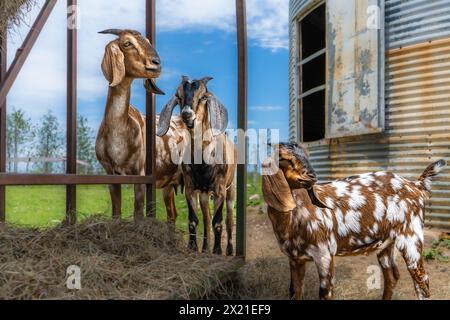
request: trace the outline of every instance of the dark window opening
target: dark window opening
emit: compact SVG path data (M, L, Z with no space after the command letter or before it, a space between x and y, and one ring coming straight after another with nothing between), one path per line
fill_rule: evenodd
M302 30L302 37L303 41L302 46L302 56L305 58L326 47L325 40L326 25L325 22L325 4L323 4L310 13L305 18L301 20Z
M302 83L302 92L305 93L312 89L313 89L325 84L325 76L326 72L325 68L326 64L326 58L325 54L324 54L310 62L307 63L302 66L303 70L302 71L303 76Z
M299 59L298 64L299 82L299 94L298 98L299 106L299 125L300 141L305 142L310 142L320 140L325 137L325 94L326 72L326 16L325 4L318 7L299 22Z
M319 106L325 106L325 95L319 92L320 93L315 93L303 98L302 104L303 112L303 141L306 142L316 141L325 138L325 108Z

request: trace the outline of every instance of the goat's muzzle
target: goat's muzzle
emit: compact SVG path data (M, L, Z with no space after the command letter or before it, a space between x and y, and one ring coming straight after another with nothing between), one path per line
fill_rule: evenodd
M146 62L145 67L146 71L153 72L160 74L162 70L162 68L161 61L159 57L156 57L151 60L151 61L149 60Z
M190 106L185 106L183 109L181 114L183 121L189 129L191 129L193 128L195 123L196 117L195 113Z
M313 184L317 183L318 179L316 174L314 173L316 172L309 172L308 174L307 172L307 177L308 177L310 182Z

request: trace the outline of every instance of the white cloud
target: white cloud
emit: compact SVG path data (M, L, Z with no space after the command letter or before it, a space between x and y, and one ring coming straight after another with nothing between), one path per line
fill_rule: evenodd
M212 1L198 0L174 0L172 1L161 1L157 2L157 26L159 31L176 31L180 30L188 31L193 30L207 32L212 29L218 29L227 32L235 30L236 19L235 14L235 1L227 0L216 0ZM273 50L288 49L288 0L247 0L248 35L250 41L254 41L256 45Z
M248 34L250 38L256 41L257 45L266 48L276 51L280 49L288 49L288 24L289 0L266 0L262 1L258 0L248 0L248 7L247 11L248 21Z
M254 111L270 112L275 111L285 110L285 108L281 106L251 106L250 109Z
M61 41L65 40L65 28L58 27L66 21L65 16L52 15L49 19L47 27L43 30L25 64L18 76L8 96L8 104L17 108L26 109L28 116L35 120L44 114L48 109L52 109L55 114L60 115L65 114L66 72L66 62L65 51L61 51ZM10 64L14 57L16 50L21 44L27 33L30 27L25 25L11 34L8 53L8 60ZM36 16L39 10L33 10L26 24L31 25L35 16ZM62 8L61 3L57 3L57 7Z
M25 109L34 118L44 114L47 108L52 108L64 121L66 97L66 56L65 52L66 36L66 1L58 1L55 8L17 79L8 97L9 105ZM138 1L139 5L130 5L130 1L112 0L99 0L95 1L79 0L81 15L81 27L79 31L78 56L78 101L91 103L106 96L107 83L102 74L100 67L105 45L115 36L96 34L100 30L112 28L131 28L143 32L145 27L144 0ZM159 31L206 32L217 30L225 32L235 32L235 0L229 0L165 0L157 2L157 27ZM247 8L249 43L272 50L286 49L288 41L288 0L247 0ZM28 26L24 25L17 31L12 33L10 38L8 62L14 58L15 51L21 44L40 9L36 6L28 16ZM179 77L180 72L166 69L161 78L162 81ZM204 42L205 47L212 44L209 42ZM40 7L45 0L39 0Z
M198 0L174 0L170 1L157 1L157 26L160 31L173 31L193 29L198 30L207 31L212 28L227 31L231 31L235 23L234 12L234 1L226 0L216 0L212 1Z

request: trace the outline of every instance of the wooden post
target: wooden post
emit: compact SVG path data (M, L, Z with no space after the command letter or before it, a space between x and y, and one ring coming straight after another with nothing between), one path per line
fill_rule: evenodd
M153 184L146 185L146 216L152 218L156 217L156 194L155 185L156 181L155 168L156 142L156 131L155 133L156 125L155 113L156 105L156 98L154 94L147 92L146 97L146 175L155 177ZM156 0L146 0L146 37L150 39L152 44L156 49Z
M0 101L0 173L6 172L6 124L7 108L6 99L2 104ZM0 86L5 79L7 71L7 34L6 30L0 30ZM6 207L5 186L0 186L0 223L5 222L6 216Z
M246 0L236 0L237 31L238 49L238 128L246 133L247 129L247 108L248 98L247 83L248 79L247 52L247 33L246 10ZM236 254L245 258L246 252L246 231L247 187L247 172L246 163L238 164L237 171L237 201ZM247 159L247 144L245 140L239 147L244 149L244 159Z
M67 23L68 21L67 30L67 128L67 143L66 156L67 160L66 165L66 174L76 174L77 168L77 89L77 28L76 24L77 14L76 8L77 4L77 0L67 0ZM76 185L66 185L66 224L75 224L77 219L76 210Z

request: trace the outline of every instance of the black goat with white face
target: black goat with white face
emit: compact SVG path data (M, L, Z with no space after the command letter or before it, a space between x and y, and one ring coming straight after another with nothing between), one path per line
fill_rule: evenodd
M191 249L198 251L197 238L197 227L199 222L197 212L197 201L199 195L204 223L204 231L203 252L209 252L211 218L209 210L209 198L214 195L214 217L212 223L214 231L214 253L222 254L221 242L223 215L223 208L226 201L227 217L226 221L227 233L228 234L226 255L233 255L232 235L233 223L233 212L235 192L234 178L236 169L236 150L234 144L228 140L225 133L228 123L228 112L215 96L208 91L207 84L212 78L208 77L198 80L191 80L183 75L182 81L170 103L161 112L157 134L162 137L167 132L172 114L176 106L180 105L182 118L190 133L190 143L186 154L190 154L190 159L183 161L182 168L189 211L189 230L190 234L189 245ZM205 151L210 153L211 158L202 158L198 162L197 154L204 155ZM200 132L202 137L199 143L197 138Z

